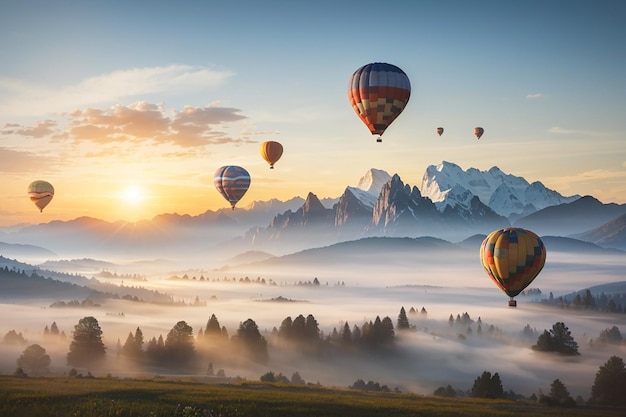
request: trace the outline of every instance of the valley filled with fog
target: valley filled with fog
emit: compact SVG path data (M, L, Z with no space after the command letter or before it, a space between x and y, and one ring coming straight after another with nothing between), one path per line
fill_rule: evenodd
M358 380L373 381L407 392L430 395L437 387L449 385L465 392L483 371L500 374L505 391L512 390L525 396L549 391L551 382L559 378L573 394L588 399L597 369L613 355L624 357L624 346L594 343L602 331L614 326L626 331L626 314L582 309L565 309L539 302L552 295L556 298L605 284L624 281L626 255L620 251L564 251L548 238L548 258L544 269L529 288L529 295L518 295L518 308L507 307L508 297L494 286L479 262L478 249L470 244L456 246L440 240L401 243L402 250L374 240L353 244L345 243L279 257L249 253L237 258L197 267L203 260L194 258L193 269L153 262L109 264L105 271L100 265L90 269L77 261L56 264L57 270L110 284L121 294L131 288L144 288L171 296L172 303L165 303L109 298L94 305L51 307L55 300L44 296L15 299L0 298L0 314L11 319L0 321L0 336L14 329L31 344L39 343L51 357L50 372L67 373L66 356L74 327L82 317L96 317L108 352L104 367L81 371L122 376L168 374L168 370L135 366L119 358L117 349L139 326L146 341L166 335L178 321L185 321L197 336L213 313L232 338L242 322L252 318L269 344L267 363L232 360L225 351L203 356L195 368L184 372L210 382L206 372L208 364L223 370L226 377L253 380L270 371L290 377L295 371L307 382L346 387ZM347 324L352 327L389 316L395 327L403 306L413 329L396 332L392 350L319 355L277 339L275 333L285 318L314 315L323 338L330 338ZM562 356L531 350L539 335L557 322L564 322L579 346L580 356ZM0 373L12 373L25 346L0 344ZM54 322L67 338L51 341L42 334ZM534 333L522 334L527 324Z

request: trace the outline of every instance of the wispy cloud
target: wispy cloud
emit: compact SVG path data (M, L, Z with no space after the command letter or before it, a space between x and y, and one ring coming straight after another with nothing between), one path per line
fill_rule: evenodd
M121 101L125 98L170 91L182 93L220 85L235 74L228 71L215 71L202 67L183 65L172 65L164 67L156 67L138 68L116 71L83 80L75 84L58 88L45 85L32 84L19 79L7 78L0 78L0 113L5 117L37 116L89 106Z
M248 138L234 138L222 130L227 124L247 119L239 109L214 105L203 107L186 106L180 111L173 110L165 112L162 105L143 102L137 102L129 106L117 105L109 109L87 108L62 114L67 118L66 127L61 127L59 122L48 120L37 122L32 126L24 126L17 124L8 124L1 130L2 134L7 135L41 138L42 137L70 139L74 142L90 142L101 144L119 142L128 142L137 143L148 142L156 144L167 143L183 147L193 147L214 144L248 142Z
M545 97L545 95L541 93L531 93L533 94L528 94L526 95L526 99L540 99Z
M586 130L572 129L563 128L558 126L554 126L548 129L549 133L561 135L577 135L596 136L600 136L606 134L603 132Z

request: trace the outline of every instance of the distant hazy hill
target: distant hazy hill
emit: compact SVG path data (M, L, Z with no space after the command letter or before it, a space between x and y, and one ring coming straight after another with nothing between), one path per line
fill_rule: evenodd
M604 247L611 247L626 250L626 213L618 217L597 228L572 236L584 240L589 241Z

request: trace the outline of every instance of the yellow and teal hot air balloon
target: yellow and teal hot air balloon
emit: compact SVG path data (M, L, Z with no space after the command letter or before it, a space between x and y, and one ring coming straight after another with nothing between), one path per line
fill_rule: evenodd
M517 302L513 299L533 281L543 268L546 258L546 249L541 239L531 231L520 228L511 227L493 231L483 241L480 248L480 260L486 272L499 288L510 297L509 306L515 307Z
M238 201L242 198L247 191L250 185L251 179L247 170L239 166L222 166L214 173L214 184L219 193L230 203L233 210Z
M381 136L389 126L402 112L409 101L411 90L410 80L404 71L392 64L376 62L364 65L355 71L350 78L348 86L348 96L350 103L354 110L373 135L378 135L377 142L382 142Z
M28 194L31 201L39 208L40 212L48 205L53 198L54 194L54 188L49 182L41 180L37 180L32 182L28 187Z

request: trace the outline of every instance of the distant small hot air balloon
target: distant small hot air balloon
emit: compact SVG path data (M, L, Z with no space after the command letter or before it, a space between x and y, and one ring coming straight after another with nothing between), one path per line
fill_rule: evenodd
M234 210L236 203L242 198L249 188L251 180L249 173L244 168L237 166L222 166L214 173L214 184L219 193L231 204L231 208Z
M509 305L514 308L517 304L514 298L533 281L543 268L546 258L546 249L541 239L531 231L520 228L511 227L493 231L483 241L480 248L480 259L483 267L488 275L500 289L510 297Z
M48 205L53 198L54 194L54 188L49 182L41 180L37 180L32 182L28 187L28 194L31 201L39 208L40 212Z
M283 151L283 146L279 142L273 141L265 141L260 146L260 151L261 155L270 165L270 169L274 169L274 164L279 160L282 155Z
M444 128L442 127L438 127L436 130L437 133L440 137L443 134L444 130Z
M475 128L474 129L474 134L478 140L479 139L480 139L484 132L484 129L481 127L477 127Z
M410 81L406 73L396 66L391 64L377 62L364 65L356 70L350 78L348 86L348 96L350 103L354 110L373 135L378 135L377 142L382 142L381 136L389 126L402 112L409 101L411 90Z

